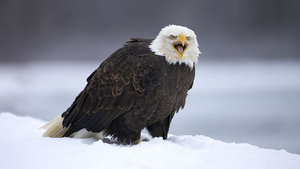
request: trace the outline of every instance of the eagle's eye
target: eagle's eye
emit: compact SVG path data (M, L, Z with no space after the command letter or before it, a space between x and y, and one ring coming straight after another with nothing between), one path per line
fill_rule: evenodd
M170 39L175 39L176 37L177 36L171 35L170 34Z
M190 40L190 36L187 36L186 39L189 40Z

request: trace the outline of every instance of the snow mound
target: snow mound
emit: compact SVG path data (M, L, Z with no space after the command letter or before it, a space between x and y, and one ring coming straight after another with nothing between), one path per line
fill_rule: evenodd
M166 141L159 138L152 138L145 133L141 137L149 140L134 146L128 146L104 143L100 140L96 140L91 138L87 139L59 138L45 138L41 137L43 130L38 129L46 122L30 117L22 117L9 113L0 113L0 133L1 139L0 150L0 160L1 158L0 168L44 168L42 169L51 168L74 168L137 168L208 168L253 169L266 169L270 168L275 169L300 169L300 155L288 153L284 150L278 151L279 150L263 149L247 144L226 143L203 136L180 136L170 135Z

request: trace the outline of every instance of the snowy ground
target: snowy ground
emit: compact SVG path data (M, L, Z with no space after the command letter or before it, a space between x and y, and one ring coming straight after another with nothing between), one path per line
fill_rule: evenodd
M176 114L170 128L170 134L178 135L204 135L208 137L226 142L247 143L264 148L280 150L283 149L291 153L300 154L300 132L299 134L300 123L300 62L233 62L207 63L199 62L197 66L196 78L193 89L189 93L185 108ZM85 80L94 69L99 66L100 61L93 63L72 63L62 62L58 63L52 62L48 63L44 62L40 62L27 64L0 64L0 112L10 112L20 116L29 115L33 117L48 121L65 111L85 85ZM78 145L82 141L73 141ZM206 141L207 137L201 137ZM198 136L192 138L197 140ZM63 139L67 142L71 140ZM155 141L160 142L155 139L151 141ZM164 142L160 144L168 144ZM176 138L182 138L174 136Z
M139 145L131 146L104 143L100 140L90 139L54 138L46 138L40 137L43 131L38 128L47 122L31 117L22 117L11 114L2 112L0 115L0 133L1 137L0 152L0 168L11 169L21 168L26 169L41 168L46 169L75 168L86 168L90 169L97 168L172 168L195 168L218 169L222 168L239 169L300 169L300 155L292 154L282 150L281 151L261 148L247 144L243 144L227 143L211 139L211 138L199 135L193 136L180 136L170 135L166 141L159 138L152 139L146 134L141 135L144 139L148 137L149 141L143 141Z

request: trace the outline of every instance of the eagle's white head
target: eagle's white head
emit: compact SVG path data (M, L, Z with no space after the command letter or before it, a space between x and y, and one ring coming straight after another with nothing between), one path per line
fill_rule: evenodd
M169 64L175 64L178 62L179 64L184 63L190 67L192 69L194 65L194 64L198 62L198 55L202 53L198 50L198 44L195 33L191 30L186 27L174 25L170 25L163 28L162 29L158 35L149 46L150 49L157 55L165 56L166 60Z

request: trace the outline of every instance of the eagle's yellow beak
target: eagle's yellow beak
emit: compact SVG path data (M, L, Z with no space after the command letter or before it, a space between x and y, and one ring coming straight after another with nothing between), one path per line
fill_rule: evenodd
M183 55L188 46L187 42L186 41L185 35L182 32L172 44L172 46L175 50L181 60L183 57Z

